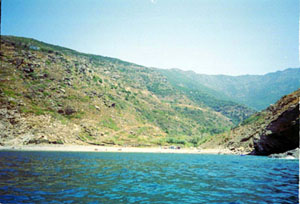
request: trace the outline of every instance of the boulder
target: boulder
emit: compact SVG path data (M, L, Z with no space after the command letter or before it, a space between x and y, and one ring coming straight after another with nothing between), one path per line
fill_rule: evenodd
M64 111L65 114L67 115L71 115L77 111L72 108L73 107L67 106Z
M299 159L299 148L295 148L297 149L290 150L286 152L277 154L273 154L269 155L269 157L274 158L289 159Z
M30 67L26 67L22 69L24 70L23 71L27 73L31 73L35 71Z

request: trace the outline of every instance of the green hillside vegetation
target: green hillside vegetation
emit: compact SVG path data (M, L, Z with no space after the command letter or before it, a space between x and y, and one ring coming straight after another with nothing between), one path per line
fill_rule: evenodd
M186 72L181 70L175 69L170 70L159 70L163 75L167 77L167 78L174 87L182 93L186 95L198 105L203 105L207 106L231 119L231 120L236 126L241 121L242 121L251 115L254 111L243 105L239 104L230 100L230 98L221 92L218 92L201 84L196 73L192 72Z
M51 45L31 39L8 36L1 36L1 59L2 67L0 73L1 109L11 113L2 116L7 120L2 139L4 143L15 137L24 144L39 143L70 143L108 145L149 146L174 144L184 146L197 146L211 136L229 130L253 112L252 110L230 101L222 95L218 98L218 94L210 89L197 85L189 86L188 81L183 82L184 86L176 85L175 78L165 76L161 71L112 58L80 53L69 49Z

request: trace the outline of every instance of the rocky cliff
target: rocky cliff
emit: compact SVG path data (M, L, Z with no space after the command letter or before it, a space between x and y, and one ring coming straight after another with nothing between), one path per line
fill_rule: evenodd
M247 119L240 125L229 132L225 134L221 134L217 136L212 140L206 143L204 146L217 145L222 145L238 153L247 153L257 155L268 155L276 153L282 153L299 147L299 106L300 88L296 91L283 97L276 103L270 106L265 110L253 115Z
M270 114L271 122L266 126L264 131L259 135L256 134L253 140L254 145L254 149L250 154L263 155L267 155L275 153L280 153L288 151L299 147L299 102L300 92L299 90L291 94L284 97L273 106L270 106L267 110Z

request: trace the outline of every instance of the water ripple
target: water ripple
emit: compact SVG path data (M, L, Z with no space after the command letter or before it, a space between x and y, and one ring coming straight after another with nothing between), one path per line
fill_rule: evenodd
M297 203L298 199L299 177L298 161L273 159L261 157L248 156L244 157L224 155L154 154L132 153L99 153L43 152L0 152L0 203L109 203L196 203L224 203L228 204L251 203Z

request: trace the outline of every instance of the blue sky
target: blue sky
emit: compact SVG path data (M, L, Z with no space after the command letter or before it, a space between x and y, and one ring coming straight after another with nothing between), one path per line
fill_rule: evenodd
M84 52L119 58L128 61L147 66L162 68L179 68L185 70L192 70L198 73L239 75L244 74L262 74L292 67L299 67L299 4L298 0L147 0L2 0L2 17L1 34L6 35L13 35L33 38L49 43L63 46Z

